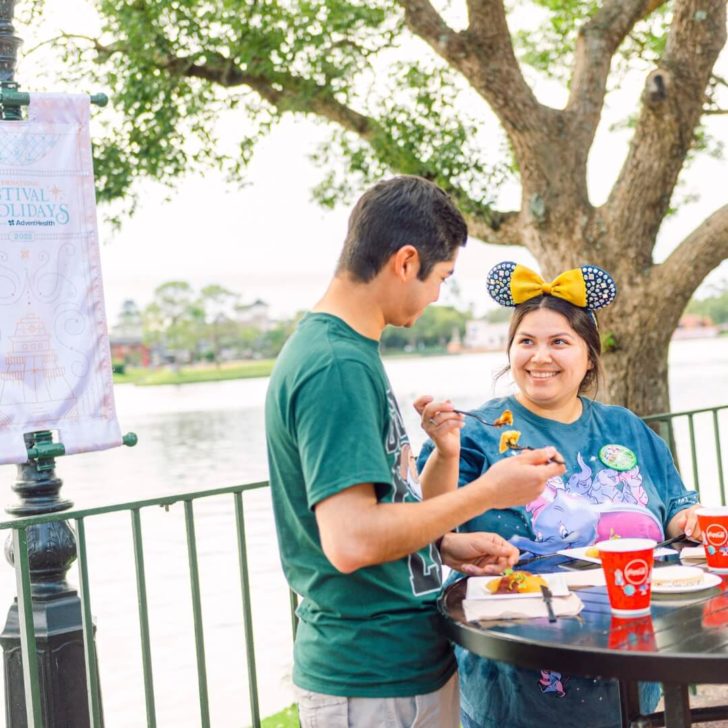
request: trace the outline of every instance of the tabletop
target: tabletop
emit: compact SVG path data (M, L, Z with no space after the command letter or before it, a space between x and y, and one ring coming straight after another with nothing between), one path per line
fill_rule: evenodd
M467 622L462 605L466 588L466 578L451 584L441 595L438 604L446 633L451 640L479 655L533 669L549 669L594 678L615 678L625 685L643 681L662 682L664 687L681 685L677 709L684 715L687 701L687 684L712 683L728 683L728 577L723 577L720 584L708 590L684 594L652 595L650 616L625 619L613 616L610 612L605 586L577 590L585 608L575 617L561 617L552 624L545 618ZM542 572L559 570L544 564L538 570ZM691 725L687 717L684 722L671 725Z
M585 608L575 617L561 617L552 624L546 618L467 623L461 604L465 595L465 578L449 586L440 597L439 610L445 617L445 629L452 640L482 656L539 669L547 668L592 677L613 677L625 680L647 680L659 682L679 682L680 675L689 673L691 683L728 683L728 578L723 578L718 587L688 594L652 595L651 615L623 620L610 614L605 586L577 590Z

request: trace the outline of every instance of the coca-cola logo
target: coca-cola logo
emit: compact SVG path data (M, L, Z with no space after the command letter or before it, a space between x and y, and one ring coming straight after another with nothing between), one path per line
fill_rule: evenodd
M728 531L724 525L714 523L709 525L705 531L706 538L709 544L715 546L723 546L728 540Z
M646 582L648 578L650 569L646 561L642 559L634 559L627 564L624 569L624 577L627 583L637 586Z

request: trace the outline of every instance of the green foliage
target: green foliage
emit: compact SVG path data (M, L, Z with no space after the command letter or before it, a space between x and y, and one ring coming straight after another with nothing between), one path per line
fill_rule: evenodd
M262 728L298 728L299 724L298 717L298 712L295 705L291 705L273 716L263 719L262 724Z
M407 350L444 349L451 340L456 332L461 338L464 334L468 317L466 313L449 306L429 306L411 328L388 327L384 332L381 341L382 350L403 349Z
M119 201L111 214L118 220L135 209L134 181L143 176L172 186L182 177L216 167L233 183L242 184L257 142L286 114L307 114L332 125L331 138L312 155L324 170L313 196L328 207L351 198L370 182L392 172L419 174L449 190L461 208L486 220L500 184L518 171L505 138L496 150L482 142L484 102L457 73L410 35L398 0L118 0L90 0L98 10L103 30L98 38L74 36L72 19L58 41L64 85L102 89L109 93L113 107L96 113L94 151L98 199ZM579 32L602 4L599 0L533 0L527 4L510 0L514 18L534 18L531 29L513 31L513 42L520 60L539 75L567 81ZM671 6L666 2L634 27L615 58L610 84L615 88L629 69L642 68L658 59L665 46ZM26 0L23 10L36 22L42 17L43 0ZM219 137L221 119L228 130L232 118L238 137L224 144ZM700 137L695 150L719 153L720 144ZM724 84L716 80L709 91L709 103L718 108L717 90Z
M109 93L116 114L103 113L100 120L107 130L95 143L95 160L99 200L127 197L136 177L147 177L171 184L182 176L211 166L225 171L232 180L242 181L245 166L251 159L255 143L286 110L304 111L313 97L320 93L348 102L358 75L369 67L370 58L390 46L401 29L401 17L389 0L297 0L286 4L269 0L179 0L175 2L112 0L96 0L103 27L99 45L90 39L70 35L61 39L65 80L86 87L95 83ZM216 124L221 115L232 110L239 116L240 138L233 149L224 148L216 137ZM278 110L245 85L261 88L281 102Z
M512 309L504 307L500 307L486 313L485 320L491 323L501 323L509 321L513 312Z
M533 5L545 12L545 20L539 26L538 33L531 30L521 30L513 34L513 42L521 61L549 77L565 81L573 58L574 49L579 27L593 15L601 4L598 0L534 0ZM516 3L510 3L514 9Z
M611 331L606 331L601 334L601 345L603 353L614 352L619 350L619 344L616 335Z
M507 161L489 162L478 142L480 122L457 103L465 92L453 70L433 62L403 62L393 63L386 78L381 78L367 96L368 113L378 120L378 126L367 143L355 134L339 129L333 131L330 139L311 156L315 162L329 171L314 191L314 197L323 205L333 207L338 201L351 199L355 193L385 175L394 172L419 175L433 181L451 193L464 211L487 214L498 188L511 172ZM342 159L347 161L344 169L336 161Z
M222 381L237 379L266 377L270 375L274 364L274 359L259 359L261 360L238 362L220 367L212 367L208 365L196 365L188 367L180 367L174 370L167 368L160 369L128 368L123 375L114 375L114 383L131 383L142 386L169 385L190 384L203 382Z
M158 348L169 361L177 364L198 361L214 362L219 366L223 359L271 358L277 355L294 327L295 321L272 322L251 320L249 307L240 303L240 295L217 284L205 285L198 294L187 281L168 281L156 288L153 299L143 312L142 319L144 341L150 346Z
M724 281L718 285L714 294L701 299L695 299L691 300L686 309L686 313L709 317L716 324L724 324L728 323L728 281Z

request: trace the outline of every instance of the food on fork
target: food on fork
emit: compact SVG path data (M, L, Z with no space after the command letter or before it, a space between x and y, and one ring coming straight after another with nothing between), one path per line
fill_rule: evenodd
M513 416L511 410L505 409L501 414L493 423L493 426L497 427L501 427L507 425L513 425Z
M503 454L506 450L516 448L522 432L515 430L506 430L501 435L499 445L499 452Z
M497 594L516 594L534 592L540 592L542 586L548 586L547 582L540 576L535 575L528 571L507 569L500 578L497 578L487 582L485 588L492 593Z
M653 569L652 578L652 583L653 587L661 587L674 588L698 586L703 582L704 576L704 570L695 567L676 565L672 565L660 568Z

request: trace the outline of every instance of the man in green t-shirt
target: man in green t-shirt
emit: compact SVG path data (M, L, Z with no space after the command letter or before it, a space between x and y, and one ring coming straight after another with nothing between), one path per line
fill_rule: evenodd
M422 396L415 404L436 447L419 482L403 421L379 355L379 340L386 325L411 326L428 304L437 300L442 282L452 274L459 249L467 240L467 225L444 191L420 177L399 177L375 184L355 205L335 276L320 302L304 317L279 356L270 381L266 404L266 432L274 512L283 568L291 588L302 597L294 653L293 675L302 726L333 728L412 728L456 728L459 724L457 677L451 646L438 628L435 601L441 587L441 562L470 574L496 573L517 560L517 550L493 533L453 534L455 527L488 509L527 504L539 496L548 478L562 474L564 466L548 461L556 454L552 447L504 459L467 486L436 495L457 481L462 419L449 403Z

